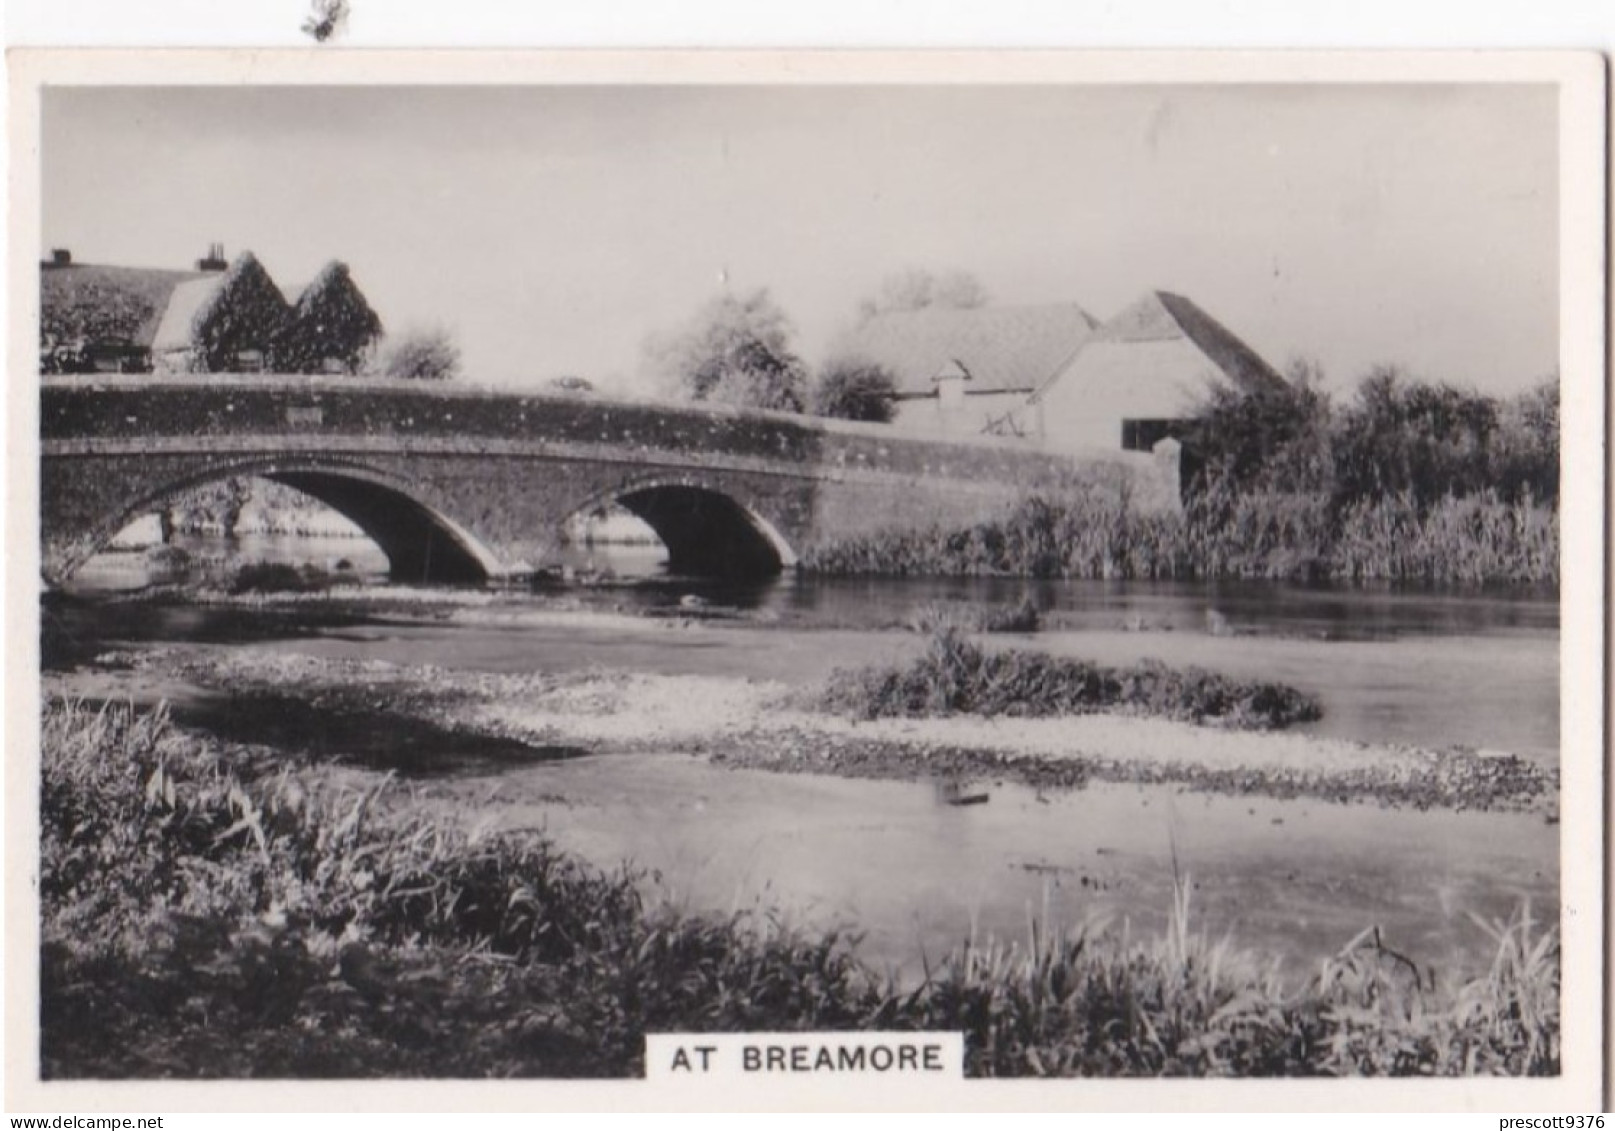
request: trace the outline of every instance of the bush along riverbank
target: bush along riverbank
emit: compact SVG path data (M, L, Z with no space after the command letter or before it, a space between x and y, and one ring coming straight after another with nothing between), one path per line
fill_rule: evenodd
M764 915L709 917L647 906L631 872L604 874L582 866L533 833L477 838L411 813L408 794L388 784L355 787L336 775L188 733L157 711L52 700L44 706L41 808L41 1057L46 1078L637 1075L645 1031L898 1029L964 1031L971 1076L1082 1075L1554 1074L1559 1070L1559 949L1557 932L1522 910L1507 922L1479 924L1493 936L1495 958L1481 977L1465 980L1414 964L1370 928L1308 976L1283 981L1271 960L1193 930L1188 878L1179 881L1167 931L1152 940L1098 927L1059 933L1036 924L1023 944L971 940L910 986L870 971L845 935L787 929Z
M1559 575L1559 389L1556 375L1504 401L1380 368L1362 381L1350 403L1334 405L1315 366L1301 363L1285 381L1259 392L1217 391L1177 430L1185 454L1182 514L1141 514L1127 502L1071 483L1028 494L1009 514L968 528L892 531L808 547L800 558L803 570L824 575L941 576L1012 575L1045 578L1232 579L1378 581L1456 584L1557 583Z

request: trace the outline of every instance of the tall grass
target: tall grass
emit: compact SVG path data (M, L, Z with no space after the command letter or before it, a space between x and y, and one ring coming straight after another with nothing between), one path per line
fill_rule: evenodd
M836 670L816 700L820 708L861 718L962 714L1028 716L1046 716L1118 711L1257 729L1279 728L1320 717L1321 709L1315 698L1283 684L1242 682L1196 668L1177 669L1152 660L1127 668L1113 668L1083 660L1018 649L988 650L976 645L960 630L949 625L931 634L921 655L905 665Z
M1299 985L1287 985L1277 965L1192 925L1191 879L1186 875L1175 878L1169 920L1160 935L1133 941L1130 932L1087 926L1061 934L1030 922L1026 943L969 942L941 965L914 996L926 1028L964 1028L974 1073L987 1076L1154 1075L1228 1076L1556 1074L1559 1070L1558 932L1535 929L1527 907L1506 923L1489 925L1498 946L1490 973L1444 991L1435 975L1386 945L1378 928L1366 929Z
M1165 578L1193 576L1180 516L1137 512L1112 494L1075 488L1058 496L1034 494L1019 502L1004 518L959 529L938 526L916 529L897 528L808 547L799 562L805 572L838 575L922 576L1006 576L1094 578L1152 577Z
M1191 498L1182 514L1140 513L1111 497L1078 491L1064 497L1034 496L1019 502L1004 518L961 529L938 527L886 531L810 546L800 558L803 571L827 575L920 576L1015 576L1078 579L1177 579L1374 580L1458 583L1556 583L1559 575L1559 523L1556 509L1527 499L1508 502L1491 493L1460 498L1447 495L1426 506L1407 494L1337 504L1326 493L1258 490L1225 496Z
M41 1053L46 1077L511 1076L633 1075L641 1071L646 1031L926 1029L964 1032L970 1075L1086 1074L1557 1073L1559 1061L1559 938L1528 915L1489 924L1497 957L1480 977L1448 986L1385 946L1372 930L1300 984L1285 984L1275 964L1192 927L1188 878L1177 883L1168 929L1152 940L1094 926L1062 934L1032 919L1026 945L968 942L910 985L870 971L849 936L789 929L768 915L698 916L647 906L632 873L602 873L577 863L534 834L476 838L418 816L405 792L387 782L356 786L179 731L165 713L51 701L43 711Z
M1520 583L1557 582L1559 577L1559 517L1557 511L1526 501L1507 503L1489 493L1462 499L1446 496L1422 513L1409 496L1401 495L1374 503L1358 503L1345 508L1331 552L1330 575L1353 580L1415 580L1451 583L1515 582Z

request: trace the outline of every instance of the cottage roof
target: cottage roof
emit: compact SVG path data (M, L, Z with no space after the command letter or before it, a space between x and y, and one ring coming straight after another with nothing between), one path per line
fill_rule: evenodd
M87 264L45 265L41 271L41 332L61 342L78 338L125 340L142 347L151 346L175 288L188 281L209 278L201 272Z
M311 301L322 292L344 282L351 285L346 279L346 267L335 260L326 264L310 279L293 284L281 284L280 289L288 304L293 307Z
M352 279L347 265L334 260L325 265L310 283L297 290L291 318L279 338L277 364L295 372L315 372L335 362L348 369L357 368L362 354L382 333L382 323Z
M283 289L289 303L301 311L313 310L323 302L352 308L356 317L365 322L375 321L379 331L379 323L364 296L352 279L348 266L341 261L331 260L307 283Z
M1182 296L1163 291L1150 291L1097 330L1091 340L1095 342L1127 343L1184 340L1193 346L1242 391L1253 392L1282 385L1283 378L1248 345L1192 301Z
M881 313L868 320L841 340L840 351L879 363L893 374L899 395L924 395L933 391L935 379L955 365L968 374L970 393L1034 390L1064 366L1093 331L1096 321L1076 304L1049 305L940 309Z
M277 286L289 307L295 307L328 285L327 276L332 264L327 264L320 272L310 279L289 284L277 282Z
M150 343L154 352L189 349L194 343L194 329L198 313L220 289L223 277L220 273L185 280L173 288L168 303Z

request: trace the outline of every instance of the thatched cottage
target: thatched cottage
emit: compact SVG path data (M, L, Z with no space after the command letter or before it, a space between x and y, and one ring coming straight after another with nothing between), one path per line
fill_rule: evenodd
M203 277L212 269L207 260L200 261L195 271L154 269L75 263L68 249L57 249L40 265L41 313L40 331L41 365L45 371L88 372L148 371L151 367L151 345L174 291L180 284Z
M891 372L897 390L893 425L907 431L959 436L983 434L1023 438L1046 447L1151 450L1161 440L1178 434L1218 384L1251 392L1283 380L1253 349L1186 297L1154 290L1102 325L1076 305L936 309L882 314L863 323L838 346L838 351L875 361Z
M215 244L192 272L72 264L69 253L57 252L42 265L42 363L44 368L67 371L252 372L354 372L381 333L383 324L353 281L346 265L332 261L290 301L250 251L225 264L221 247Z

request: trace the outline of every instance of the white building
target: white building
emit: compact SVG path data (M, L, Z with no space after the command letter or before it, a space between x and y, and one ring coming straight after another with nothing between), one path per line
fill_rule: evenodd
M1153 290L1096 330L1079 351L1026 400L1021 431L1048 447L1151 450L1157 442L1181 430L1182 423L1204 406L1215 387L1222 386L1249 393L1283 385L1280 375L1240 339L1186 297Z
M1076 304L926 310L881 314L869 320L841 342L840 351L876 362L890 371L898 387L894 425L906 431L951 436L989 435L1017 437L1054 449L1152 450L1160 440L1178 435L1219 385L1250 393L1282 384L1281 376L1251 348L1191 300L1169 292L1151 291L1102 326Z
M923 310L884 313L870 318L841 341L838 352L876 362L891 372L897 387L895 426L906 431L946 435L1015 434L1020 411L1029 396L1062 370L1092 333L1097 321L1075 304Z

